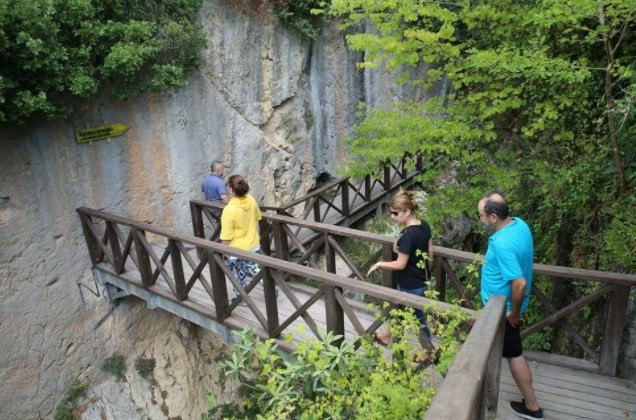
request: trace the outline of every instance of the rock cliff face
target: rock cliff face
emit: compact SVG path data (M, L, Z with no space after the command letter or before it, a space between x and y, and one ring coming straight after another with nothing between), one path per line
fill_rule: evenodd
M201 197L199 180L208 173L211 160L225 161L229 173L240 173L248 179L256 199L265 204L280 204L305 193L320 173L335 173L342 154L341 142L355 121L356 106L361 99L374 107L407 95L422 97L423 92L397 90L383 73L357 72L355 64L362 56L349 52L335 22L326 26L317 40L310 43L271 20L249 16L221 1L206 1L199 19L210 40L201 69L190 76L188 87L121 103L100 97L80 104L73 120L0 128L0 418L16 419L49 417L72 380L78 377L95 384L103 375L99 368L103 359L118 350L131 362L139 354L153 354L157 360L170 360L173 368L197 373L188 379L154 378L168 395L158 406L165 417L197 417L203 409L201 389L217 389L214 364L201 361L215 359L224 349L206 344L194 348L180 331L184 328L170 316L147 310L140 302L130 301L112 310L108 301L89 292L89 287L95 291L86 250L75 207L88 206L190 233L188 200ZM105 123L124 123L132 127L124 136L79 146L74 139L75 131ZM112 385L139 409L138 417L161 418L151 402L151 395L136 385L133 371L125 384ZM111 418L121 418L98 403L90 409ZM107 390L107 385L93 389L98 400L108 401ZM214 338L202 337L198 343L214 343Z

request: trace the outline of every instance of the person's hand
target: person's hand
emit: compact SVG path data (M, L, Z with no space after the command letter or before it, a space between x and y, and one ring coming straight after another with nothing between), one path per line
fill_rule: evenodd
M372 265L372 267L368 270L367 275L368 278L371 274L372 273L378 269L381 268L382 261L381 261Z
M514 328L516 328L519 322L520 317L519 314L513 314L512 312L508 312L506 315L506 318L509 324Z

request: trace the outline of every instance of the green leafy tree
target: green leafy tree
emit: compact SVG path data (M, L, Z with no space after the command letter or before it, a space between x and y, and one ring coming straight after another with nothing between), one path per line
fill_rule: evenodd
M201 0L16 0L0 1L0 121L22 122L31 117L55 118L71 115L73 98L85 98L96 94L101 86L118 98L125 99L149 92L157 92L164 86L181 86L186 83L185 74L200 64L199 50L205 46L205 38L193 18L202 5Z
M285 24L295 30L303 36L310 39L315 39L319 32L321 19L310 12L321 5L321 0L272 0L274 14Z
M277 18L282 24L295 31L303 37L309 39L315 39L320 31L320 25L322 21L322 17L312 12L312 11L328 3L321 0L233 0L232 3L245 13L249 13L262 19L273 19Z
M428 87L449 83L449 94L420 103L398 103L391 109L361 109L362 120L348 144L353 155L359 157L349 162L349 173L361 174L372 170L378 163L410 151L423 153L428 163L427 172L421 179L435 201L428 212L433 223L461 213L474 214L475 202L484 192L496 188L508 193L517 214L532 222L540 260L591 268L635 269L632 255L624 253L616 232L626 226L627 243L633 243L633 224L625 214L633 209L636 175L635 112L636 0L491 1L395 1L333 0L327 12L342 19L351 30L368 21L377 29L372 33L353 32L346 38L352 49L366 52L361 68L373 68L382 63L389 71L401 70L400 81ZM425 75L414 78L412 69L428 64ZM450 173L456 182L447 183Z

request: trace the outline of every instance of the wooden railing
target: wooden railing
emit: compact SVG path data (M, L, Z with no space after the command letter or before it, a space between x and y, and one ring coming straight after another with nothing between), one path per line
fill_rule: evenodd
M426 419L435 420L483 420L486 416L486 408L496 412L498 400L500 375L502 356L505 314L505 298L501 296L493 296L478 317L476 322L450 368L427 413Z
M617 368L619 352L626 317L630 288L636 286L636 275L573 268L541 264L533 264L534 277L532 294L545 310L546 315L531 325L525 327L521 333L522 339L539 332L546 327L559 324L579 347L584 351L585 359L579 359L546 353L530 352L532 358L552 364L614 376ZM445 301L449 284L456 295L463 299L464 305L469 308L473 308L472 302L480 291L479 284L473 284L469 291L467 285L469 276L457 275L458 262L469 263L473 262L482 263L484 257L471 253L436 247L436 287L440 300ZM599 305L602 310L597 314L604 323L603 336L597 350L566 320L568 316L585 307L597 303L602 299L606 299L605 305ZM541 276L548 278L553 282L569 282L576 281L598 286L589 288L593 290L559 309L536 285Z
M371 204L383 199L392 192L405 185L424 169L422 156L406 155L395 163L387 161L381 169L379 173L366 175L362 180L356 180L350 177L341 177L289 203L279 206L262 206L261 209L274 211L278 214L322 223L339 224L358 213L363 209Z
M534 264L535 281L532 290L533 295L546 311L546 315L522 331L523 339L548 326L560 324L577 345L585 351L585 360L541 352L527 352L535 359L552 364L615 376L626 313L630 287L636 286L636 276L634 275L538 264ZM266 241L271 243L277 257L286 260L296 251L299 264L312 264L311 256L324 251L323 247L326 242L333 248L351 270L349 277L365 281L363 273L380 258L386 261L394 258L392 247L394 238L335 226L325 225L279 216L264 214L263 219L273 226ZM462 305L470 309L474 309L473 303L480 291L478 281L471 284L470 276L461 274L461 266L470 263L481 264L484 258L477 254L436 246L434 263L435 287L440 301L445 301L451 288L456 298L462 299ZM601 285L592 291L561 308L554 304L536 287L538 276L546 276L555 281L579 281ZM601 305L603 311L599 314L605 325L600 346L596 349L566 320L567 316L585 307L597 303L603 298L607 299L607 305ZM377 250L367 261L355 266L351 257L344 252L337 240L345 238L377 245ZM210 214L210 209L223 207L205 201L191 201L195 236L204 237L204 217L210 221L209 226L213 226L217 222ZM396 288L392 273L384 270L382 284L388 287Z
M284 261L288 261L293 253L295 263L303 267L307 266L336 274L336 255L342 260L350 272L346 274L351 283L369 284L364 273L381 257L385 260L393 259L393 243L388 237L358 230L304 220L291 217L264 213L260 225L261 247L263 252ZM222 209L222 205L205 201L190 201L194 235L205 239L205 227L213 231L211 239L216 239L215 234L218 230L218 212L212 211ZM346 313L360 335L375 331L381 325L382 319L375 322L368 330L364 330L358 322L354 321L352 312L342 295L341 291L327 288L316 292L315 297L319 298L324 293L326 299L337 299L339 304L334 306L336 316L341 317L342 312ZM357 264L338 242L343 239L358 241L375 246L369 258ZM381 285L395 290L396 284L394 272L383 270ZM424 348L432 349L432 343L424 334L420 334L420 342ZM318 267L316 261L320 255L325 255L325 267ZM335 331L340 335L343 330L343 323L338 323ZM287 273L280 278L284 283L292 277ZM383 314L387 314L390 308L385 308ZM378 305L382 304L382 300L375 300ZM203 223L206 216L209 223ZM300 281L306 277L299 276ZM372 301L374 296L368 296Z
M442 311L450 310L450 305L405 293L378 285L341 276L335 274L335 254L339 251L339 247L328 234L323 239L327 245L327 272L270 256L270 226L275 237L283 237L279 230L282 222L296 219L279 216L270 216L278 219L278 228L272 223L263 222L261 226L263 255L245 251L118 216L86 208L77 208L93 265L106 264L115 275L120 275L132 266L139 272L141 287L152 288L160 277L169 287L168 298L177 302L186 300L195 283L200 283L214 303L214 308L208 308L212 318L233 328L242 328L246 326L232 318L232 312L241 302L245 303L262 329L256 332L264 338L278 338L285 329L301 316L313 333L318 338L318 326L307 310L320 299L324 299L327 329L345 337L344 316L348 318L359 335L369 334L379 327L383 321L377 321L365 329L344 295L346 290L363 294L379 302L388 302L393 305L421 308L426 304L432 304ZM233 256L260 264L261 270L246 287L242 286L229 268L223 256ZM313 280L322 285L304 304L297 298L294 290L287 281L292 276ZM295 308L295 312L285 319L280 319L275 289L283 292ZM265 304L264 314L249 294L262 279ZM231 301L229 298L225 278L229 280L241 298ZM186 278L183 260L192 268L192 274ZM433 348L427 338L422 345L429 349ZM196 248L197 252L190 253L187 247ZM466 310L474 319L474 311ZM152 245L148 238L152 234ZM281 340L280 344L285 348L285 343ZM209 269L209 276L204 273Z
M197 311L231 328L240 329L247 327L246 323L233 316L237 303L229 301L226 278L238 292L260 326L255 332L262 338L277 338L296 319L301 317L317 337L317 325L306 310L323 297L327 330L345 337L344 317L348 316L358 335L354 341L359 345L360 336L371 333L382 323L381 319L364 329L343 293L348 290L357 292L381 302L413 308L432 307L441 312L450 311L451 305L416 296L364 281L359 269L353 269L350 278L335 274L335 254L340 255L350 265L355 265L338 244L335 238L345 235L349 238L380 244L385 258L391 254L392 241L386 236L275 215L266 215L260 227L263 240L261 246L266 254L270 252L269 246L272 242L280 244L290 232L285 226L291 224L320 232L321 238L316 240L326 248L327 272L302 265L314 251L308 250L297 263L281 260L279 251L273 252L278 258L244 251L214 242L118 216L86 208L77 208L93 266L115 275L124 280L177 303L188 304L188 296L195 284L200 282L213 303L209 308L192 307ZM486 406L496 409L498 395L505 308L502 297L494 297L478 319L473 310L461 309L470 315L469 326L474 325L426 418L439 419L443 418L454 419L468 418L465 413L483 413L473 418L483 418ZM223 256L233 256L260 264L261 270L244 289L227 266ZM313 280L322 286L303 304L294 296L294 286L286 280L293 276ZM296 311L283 320L277 306L276 289L283 292L296 307ZM263 283L265 311L261 310L249 294L261 279ZM462 398L449 397L455 384L461 384ZM283 340L276 340L282 349L292 352L294 345ZM384 273L383 280L384 284L394 286L393 277ZM193 215L202 212L202 206L193 201ZM192 268L192 275L186 276L184 261ZM156 287L160 277L168 287ZM456 401L465 399L470 402L470 406ZM432 343L422 344L432 350ZM190 252L194 247L198 252Z

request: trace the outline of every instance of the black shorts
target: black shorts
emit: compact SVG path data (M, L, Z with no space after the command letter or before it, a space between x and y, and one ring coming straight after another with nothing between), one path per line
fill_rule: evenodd
M522 355L523 351L522 346L522 342L520 334L521 329L519 324L517 324L517 327L512 327L506 319L505 328L503 350L502 356L505 358L514 358Z

